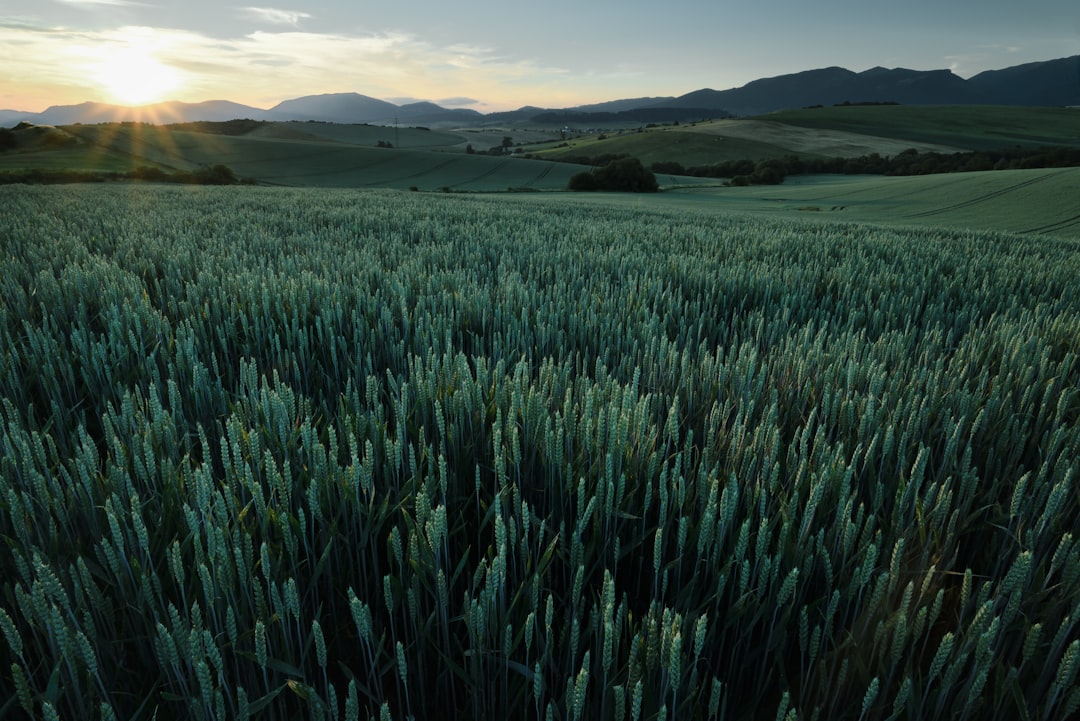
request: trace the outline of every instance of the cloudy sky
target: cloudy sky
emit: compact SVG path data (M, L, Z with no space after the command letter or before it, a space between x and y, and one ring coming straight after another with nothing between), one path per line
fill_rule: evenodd
M530 105L562 107L621 98L681 94L705 87L728 89L758 78L835 65L858 71L878 65L919 69L949 68L965 78L983 70L1080 54L1080 3L1075 0L743 0L547 0L528 2L517 0L317 0L309 2L274 0L272 5L223 4L220 0L0 0L0 108L37 112L52 104L71 104L89 100L135 105L167 99L189 101L227 99L265 109L294 96L351 91L399 103L419 99L486 112Z

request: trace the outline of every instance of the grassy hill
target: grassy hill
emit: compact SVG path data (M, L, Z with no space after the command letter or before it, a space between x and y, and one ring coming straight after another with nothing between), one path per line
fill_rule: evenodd
M984 231L992 230L1051 235L1066 238L1080 238L1080 210L1074 200L1080 196L1080 168L1057 168L896 177L868 176L815 176L790 179L782 186L756 186L741 188L699 185L685 185L648 198L616 194L593 195L571 194L559 197L570 203L593 203L641 206L648 205L689 212L709 211L719 215L746 213L780 219L863 223L922 228L931 227Z
M791 151L781 145L745 137L729 136L708 132L705 127L714 123L704 123L697 127L656 128L610 136L593 136L570 141L568 146L539 151L537 157L563 160L579 157L592 157L609 154L627 154L638 158L646 165L656 162L673 161L687 166L700 165L747 158L765 159L782 157Z
M572 175L583 170L580 166L544 161L444 151L462 142L461 135L416 129L334 125L318 123L265 123L242 135L213 134L174 127L127 124L67 126L49 132L61 134L63 141L48 145L23 143L32 129L19 130L19 147L0 156L0 172L26 171L34 168L96 172L125 172L144 165L170 172L191 171L215 164L226 164L236 175L262 184L307 187L373 187L468 190L563 189ZM380 142L399 145L394 148L374 147Z
M782 111L763 117L776 122L807 128L837 130L916 142L943 144L967 150L990 150L1015 147L1050 146L1080 147L1080 110L1066 108L986 106L848 106Z
M1080 110L1004 108L989 116L986 108L905 108L901 106L859 106L796 111L763 117L647 129L606 138L582 138L531 159L463 153L469 133L320 123L261 123L209 128L234 134L199 131L200 127L114 124L19 128L16 148L0 154L0 173L33 169L120 173L147 166L171 173L191 173L215 164L226 164L238 176L265 185L322 188L342 187L497 192L509 189L560 190L584 167L553 160L578 155L633 154L647 163L671 159L689 166L742 158L769 158L792 154L815 157L899 152L911 144L924 149L972 148L993 138L1065 144ZM665 206L892 224L1004 230L1080 237L1080 216L1074 200L1080 196L1080 169L1051 169L891 178L872 176L789 177L781 187L730 188L713 179L658 174L664 193L656 198L560 195L559 202L658 204ZM934 145L930 140L956 142L956 146ZM380 142L397 144L395 148L375 147Z
M660 161L674 161L688 167L742 159L762 160L790 155L806 157L854 157L875 153L890 157L910 148L944 153L1024 147L1053 146L1080 147L1080 111L1061 108L1028 108L973 106L844 106L779 112L754 118L727 119L673 127L646 128L639 132L591 136L569 141L569 147L550 148L537 152L537 156L556 159L624 153L637 157L647 164Z

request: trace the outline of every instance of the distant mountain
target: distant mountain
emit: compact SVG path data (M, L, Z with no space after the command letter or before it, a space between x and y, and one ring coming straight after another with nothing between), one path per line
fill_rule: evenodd
M358 93L337 93L308 96L284 101L266 111L266 119L277 120L309 120L350 124L372 123L387 120L392 123L395 114L399 112L399 106Z
M11 127L35 114L26 112L7 109L0 109L0 127Z
M639 98L618 100L572 107L565 110L567 111L589 113L614 113L657 105L674 100L674 97L652 97L650 98Z
M257 120L309 120L338 123L445 125L449 124L497 126L536 123L602 127L604 122L668 122L734 115L756 115L789 108L843 103L892 102L913 105L962 104L1080 106L1080 55L984 72L966 80L947 70L924 71L877 67L859 73L835 66L756 80L740 87L726 90L701 89L678 97L631 98L563 109L543 109L529 105L514 111L483 114L467 109L448 109L427 101L399 105L356 93L314 95L287 100L267 110L221 100L193 103L171 102L139 107L125 107L92 102L66 106L54 106L39 114L0 109L0 126L9 127L22 121L51 125L129 121L164 123L227 120L241 118Z
M722 91L707 89L696 91L663 103L661 107L700 107L722 109L736 115L756 115L784 109L816 105L831 105L846 102L896 102L906 104L965 104L988 101L968 82L948 70L920 71L877 67L858 73L836 66L757 80L738 88Z
M40 113L20 113L13 111L0 111L0 124L9 125L24 121L40 124L59 125L82 123L86 124L125 121L148 122L160 124L199 121L221 121L239 118L261 119L266 111L228 101L217 100L197 103L188 103L173 101L153 105L130 107L91 102L65 106L53 106Z
M630 124L659 124L731 117L724 109L714 108L667 106L637 108L616 112L581 112L573 110L543 112L529 119L537 124L579 127L583 126L600 127Z
M985 96L996 98L1001 104L1018 105L1080 105L1080 55L1068 58L1024 64L1000 70L987 71L972 77L968 82Z
M433 124L437 123L458 122L465 124L474 123L484 118L483 114L474 110L461 108L453 109L444 108L436 104L428 102L417 102L403 105L399 107L396 117L398 122L421 125L429 123Z

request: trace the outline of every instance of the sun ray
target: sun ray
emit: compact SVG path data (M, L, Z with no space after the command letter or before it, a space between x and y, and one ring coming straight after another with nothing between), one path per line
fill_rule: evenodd
M113 102L135 106L153 103L168 99L168 94L181 87L183 79L179 71L159 60L153 50L141 42L134 41L124 46L108 50L92 68L92 76Z

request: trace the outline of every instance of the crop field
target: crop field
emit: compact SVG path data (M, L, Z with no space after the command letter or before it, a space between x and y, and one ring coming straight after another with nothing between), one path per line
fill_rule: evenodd
M817 218L827 222L883 223L892 225L1032 233L1080 239L1080 168L1058 168L898 177L862 176L814 176L788 179L783 185L734 188L705 184L678 184L683 178L659 176L670 191L650 201L655 207L721 214L735 212L752 213L769 217L807 220ZM638 206L650 203L639 198L607 196L601 201L610 205ZM574 196L564 202L586 205L596 203L598 199Z
M745 159L763 160L791 155L806 157L854 157L876 153L890 157L913 147L919 151L957 152L959 148L931 142L876 136L869 133L867 128L860 128L861 133L827 127L804 127L796 123L776 122L769 116L709 121L674 127L649 128L641 132L627 132L615 135L591 136L569 141L569 148L553 147L536 153L539 157L566 158L607 154L628 154L640 158L644 164L667 161L680 163L688 167Z
M985 106L890 106L886 105L819 108L783 111L767 115L762 118L789 125L834 130L913 141L942 144L970 150L988 150L1026 146L1080 146L1080 110L1072 108Z
M263 130L257 130L250 134L257 137L265 133L272 136L283 131L315 139L330 140L338 142L364 146L375 146L379 141L390 142L398 149L430 149L451 147L461 143L462 139L460 134L418 129L409 127L398 128L382 126L308 122L271 123Z
M242 136L215 135L160 126L109 124L65 127L62 131L80 142L73 145L0 154L0 172L38 168L92 171L125 171L148 165L170 171L191 171L217 163L228 165L236 175L262 184L301 187L371 187L405 189L491 191L564 189L570 177L583 170L584 166L546 161L466 154L462 151L445 152L445 148L462 140L458 135L402 128L396 136L393 128L305 123L276 123ZM401 144L393 149L376 147L378 141Z
M628 154L638 158L646 165L656 162L671 161L691 165L699 165L751 158L766 159L782 157L793 152L784 146L746 137L724 136L714 132L698 131L694 129L651 129L640 133L632 132L606 137L602 140L595 136L570 141L567 148L553 148L536 152L537 156L543 158L567 158L608 154Z
M571 148L550 147L537 153L540 157L566 157L624 153L636 156L647 164L662 161L678 162L688 167L745 159L759 160L793 155L808 157L854 157L876 153L889 157L912 148L922 152L952 153L966 151L1010 149L1016 147L1060 146L1077 147L1080 143L1080 109L964 106L849 106L783 111L751 118L724 119L669 127L648 128L641 132L610 133L601 141L597 134L569 141Z
M713 212L706 209L554 202L550 196L459 196L359 190L76 185L0 187L0 719L495 719L653 721L672 719L1067 719L1080 709L1080 243L1052 236L890 227Z

